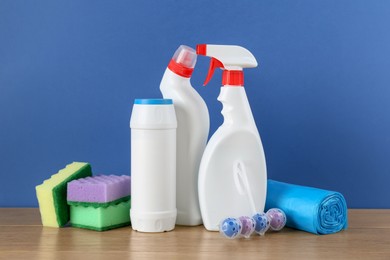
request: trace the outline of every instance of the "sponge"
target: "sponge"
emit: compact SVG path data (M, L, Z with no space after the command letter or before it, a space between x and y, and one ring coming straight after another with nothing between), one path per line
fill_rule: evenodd
M130 218L129 214L130 206L130 199L115 205L111 205L107 207L88 207L81 205L71 205L70 216L71 226L76 227L90 229L98 231L103 231L120 227L130 225Z
M125 175L120 176L114 175L100 175L98 176L88 177L80 179L74 180L68 183L67 188L67 200L69 205L73 205L77 204L88 205L88 203L97 206L107 206L113 204L119 204L116 203L124 200L128 200L130 193L130 177Z
M67 204L66 195L67 182L92 175L92 173L90 164L82 162L73 162L57 173L52 175L50 179L46 180L40 185L36 186L36 194L38 199L42 222L43 226L56 227L62 227L68 222L70 217L69 208Z

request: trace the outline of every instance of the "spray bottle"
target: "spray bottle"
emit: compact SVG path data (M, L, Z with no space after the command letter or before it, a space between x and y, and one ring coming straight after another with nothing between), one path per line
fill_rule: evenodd
M193 226L202 224L198 198L198 177L200 161L206 145L209 131L209 115L207 107L204 101L201 97L191 85L190 80L197 59L196 50L182 44L176 51L171 60L159 86L164 98L172 99L176 113L177 123L177 136L176 179L176 197L177 215L176 224L181 225Z
M197 46L197 54L211 57L209 72L204 85L208 83L217 67L223 70L222 86L218 99L223 105L222 114L224 118L224 122L213 135L206 146L200 165L198 185L200 207L204 226L208 230L217 232L220 220L228 216L252 215L254 209L258 212L263 212L266 198L266 163L262 143L251 110L244 87L244 79L243 68L253 68L257 66L257 62L254 56L244 47L229 45L214 45L202 44Z

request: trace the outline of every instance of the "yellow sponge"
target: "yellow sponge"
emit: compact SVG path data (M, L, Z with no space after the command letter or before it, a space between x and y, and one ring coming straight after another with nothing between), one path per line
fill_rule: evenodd
M40 185L36 186L36 192L43 226L56 227L63 227L70 219L69 207L67 204L67 183L73 180L90 176L92 176L92 173L90 164L82 162L73 162L57 173L52 175L50 179L46 180Z

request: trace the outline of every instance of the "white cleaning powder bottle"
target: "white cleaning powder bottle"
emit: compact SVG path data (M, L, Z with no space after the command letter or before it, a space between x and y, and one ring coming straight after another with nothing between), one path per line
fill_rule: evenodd
M187 46L181 45L177 50L171 60L164 74L160 85L160 89L164 98L168 98L173 100L178 124L177 131L177 159L176 170L177 174L176 178L177 210L178 210L176 224L192 226L201 224L202 222L199 206L198 195L198 176L200 161L206 145L209 131L209 116L207 107L203 99L191 85L190 80L197 57L195 50Z
M244 83L243 68L250 68L258 66L254 56L247 50L239 46L221 45L207 45L203 44L197 46L197 54L212 57L208 76L205 82L205 86L211 78L215 68L221 68L223 72L222 86L218 99L223 105L222 115L224 116L224 122L211 137L202 157L199 173L199 199L203 223L206 229L212 231L218 231L219 222L227 216L251 216L253 212L263 212L266 198L266 163L262 144L243 85Z
M138 231L147 232L159 232L174 230L177 212L176 207L176 131L177 123L173 104L171 99L136 99L133 108L130 122L131 134L131 203L130 216L133 229Z

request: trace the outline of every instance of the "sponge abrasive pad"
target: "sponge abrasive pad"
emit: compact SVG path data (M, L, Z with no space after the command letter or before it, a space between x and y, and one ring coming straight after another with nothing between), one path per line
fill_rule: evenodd
M82 162L73 162L57 173L51 176L51 178L46 180L41 184L36 187L36 193L39 204L39 207L43 226L56 227L62 227L69 221L70 217L69 207L67 203L67 182L80 178L82 178L93 175L90 164Z
M103 231L120 227L130 225L130 218L129 214L130 206L130 199L115 205L111 205L107 207L100 207L96 208L92 207L88 207L80 205L71 205L71 216L70 220L73 227L76 227L90 229L98 231Z
M130 195L130 176L122 175L123 176L109 175L97 175L99 176L88 177L80 179L75 180L68 183L68 187L67 198L68 202L79 202L102 203L108 203Z

